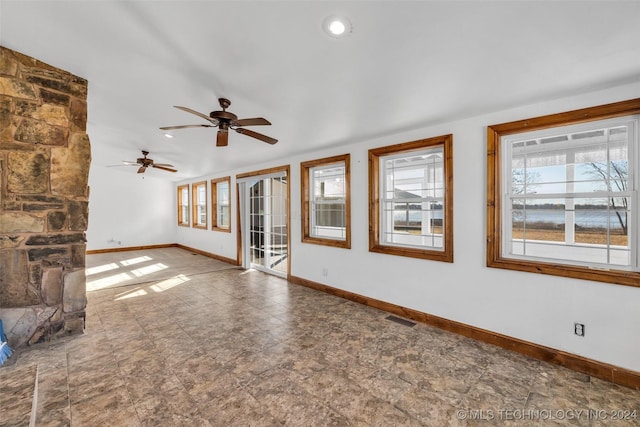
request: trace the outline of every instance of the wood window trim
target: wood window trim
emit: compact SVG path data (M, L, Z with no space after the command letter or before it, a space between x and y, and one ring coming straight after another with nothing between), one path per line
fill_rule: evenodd
M178 226L186 227L190 227L190 219L188 213L187 215L186 222L182 214L182 195L183 189L187 188L187 201L188 211L190 206L189 199L190 195L189 190L189 184L186 184L177 186L177 210Z
M301 192L302 214L303 227L302 228L302 242L341 248L351 249L351 211L350 207L351 203L350 190L350 154L345 154L304 162L301 163ZM310 182L309 175L310 169L316 167L326 165L336 164L337 163L344 163L345 167L345 239L343 240L312 236L310 232L311 227L310 222L310 191L309 186Z
M594 269L587 267L548 262L506 258L502 256L502 227L501 184L502 180L501 171L502 158L501 137L514 134L555 127L564 126L630 115L640 114L640 98L566 112L500 124L488 126L487 131L487 220L486 263L488 267L552 275L587 280L640 287L640 272L632 272L624 270L606 269Z
M198 181L200 182L193 183L191 187L192 189L192 204L192 228L201 229L208 229L207 221L208 221L207 203L206 200L207 194L206 187L207 181ZM198 188L204 184L205 190L205 221L204 225L200 225L197 220L198 212L198 207L197 200L198 202L197 194Z
M211 229L215 231L231 233L231 193L230 176L210 180L211 190L211 222L212 226ZM229 227L222 227L218 226L217 221L217 209L218 205L217 198L217 184L221 182L225 182L228 184L229 198Z
M369 251L379 253L453 263L453 134L438 136L369 150ZM443 235L444 247L443 251L385 245L380 242L380 186L379 158L387 155L415 151L437 146L443 145L444 153L444 181L445 185L444 198L444 228Z

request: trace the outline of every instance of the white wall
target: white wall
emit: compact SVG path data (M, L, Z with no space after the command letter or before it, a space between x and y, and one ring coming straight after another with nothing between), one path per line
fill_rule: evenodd
M175 243L176 237L177 210L176 205L176 188L173 182L153 176L155 171L148 170L143 176L113 168L92 164L89 176L90 195L89 202L89 222L87 232L87 250L104 249Z
M229 193L230 203L230 226L231 232L227 232L215 230L211 230L211 214L212 210L211 191L211 179L215 179L229 176L229 173L222 173L213 175L200 177L180 182L173 187L173 192L177 193L177 185L192 184L196 182L207 181L207 230L175 225L176 233L176 242L184 245L211 253L219 256L234 260L238 257L236 250L237 246L236 237L237 228L236 209L236 190L235 173L231 176ZM191 196L191 185L188 192Z
M487 268L485 264L486 174L486 126L640 97L640 82L584 95L550 101L424 128L348 146L313 153L272 164L257 165L249 170L222 171L218 176L231 175L286 164L291 165L291 275L306 279L553 348L640 372L640 345L637 328L640 323L640 288L528 273ZM368 252L368 149L453 133L454 159L454 264ZM351 152L352 224L352 250L301 243L300 162ZM209 231L187 229L176 231L179 243L234 258L236 223L231 236ZM573 335L574 322L585 323L586 337ZM235 223L235 182L232 181L233 218ZM323 268L328 270L328 276L322 276Z

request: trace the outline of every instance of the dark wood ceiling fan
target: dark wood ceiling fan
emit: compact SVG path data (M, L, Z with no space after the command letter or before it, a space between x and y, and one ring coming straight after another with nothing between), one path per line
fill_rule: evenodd
M272 125L269 121L263 118L258 118L238 119L236 115L225 110L230 106L231 102L225 98L219 98L219 103L223 111L212 111L209 116L186 107L174 106L174 107L207 120L211 124L184 125L160 127L161 130L169 130L199 127L218 127L216 146L227 146L229 129L236 131L238 133L246 135L270 144L276 144L278 140L254 131L243 128L249 126Z
M150 153L146 150L142 150L143 157L137 158L135 162L133 161L123 161L124 165L139 166L137 173L144 173L148 167L152 167L170 172L177 172L173 165L167 164L160 164L154 163L153 159L146 157Z

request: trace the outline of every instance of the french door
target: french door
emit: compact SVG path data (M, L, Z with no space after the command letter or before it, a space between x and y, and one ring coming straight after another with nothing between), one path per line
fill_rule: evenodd
M242 264L244 268L252 268L287 278L289 263L288 213L289 209L288 167L287 168L266 174L238 177L238 190L240 205Z

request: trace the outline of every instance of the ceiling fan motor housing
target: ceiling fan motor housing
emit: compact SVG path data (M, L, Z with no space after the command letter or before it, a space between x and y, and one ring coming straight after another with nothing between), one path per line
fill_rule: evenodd
M228 123L237 120L237 115L234 114L229 112L223 111L214 111L210 113L210 117L217 120L221 123Z

